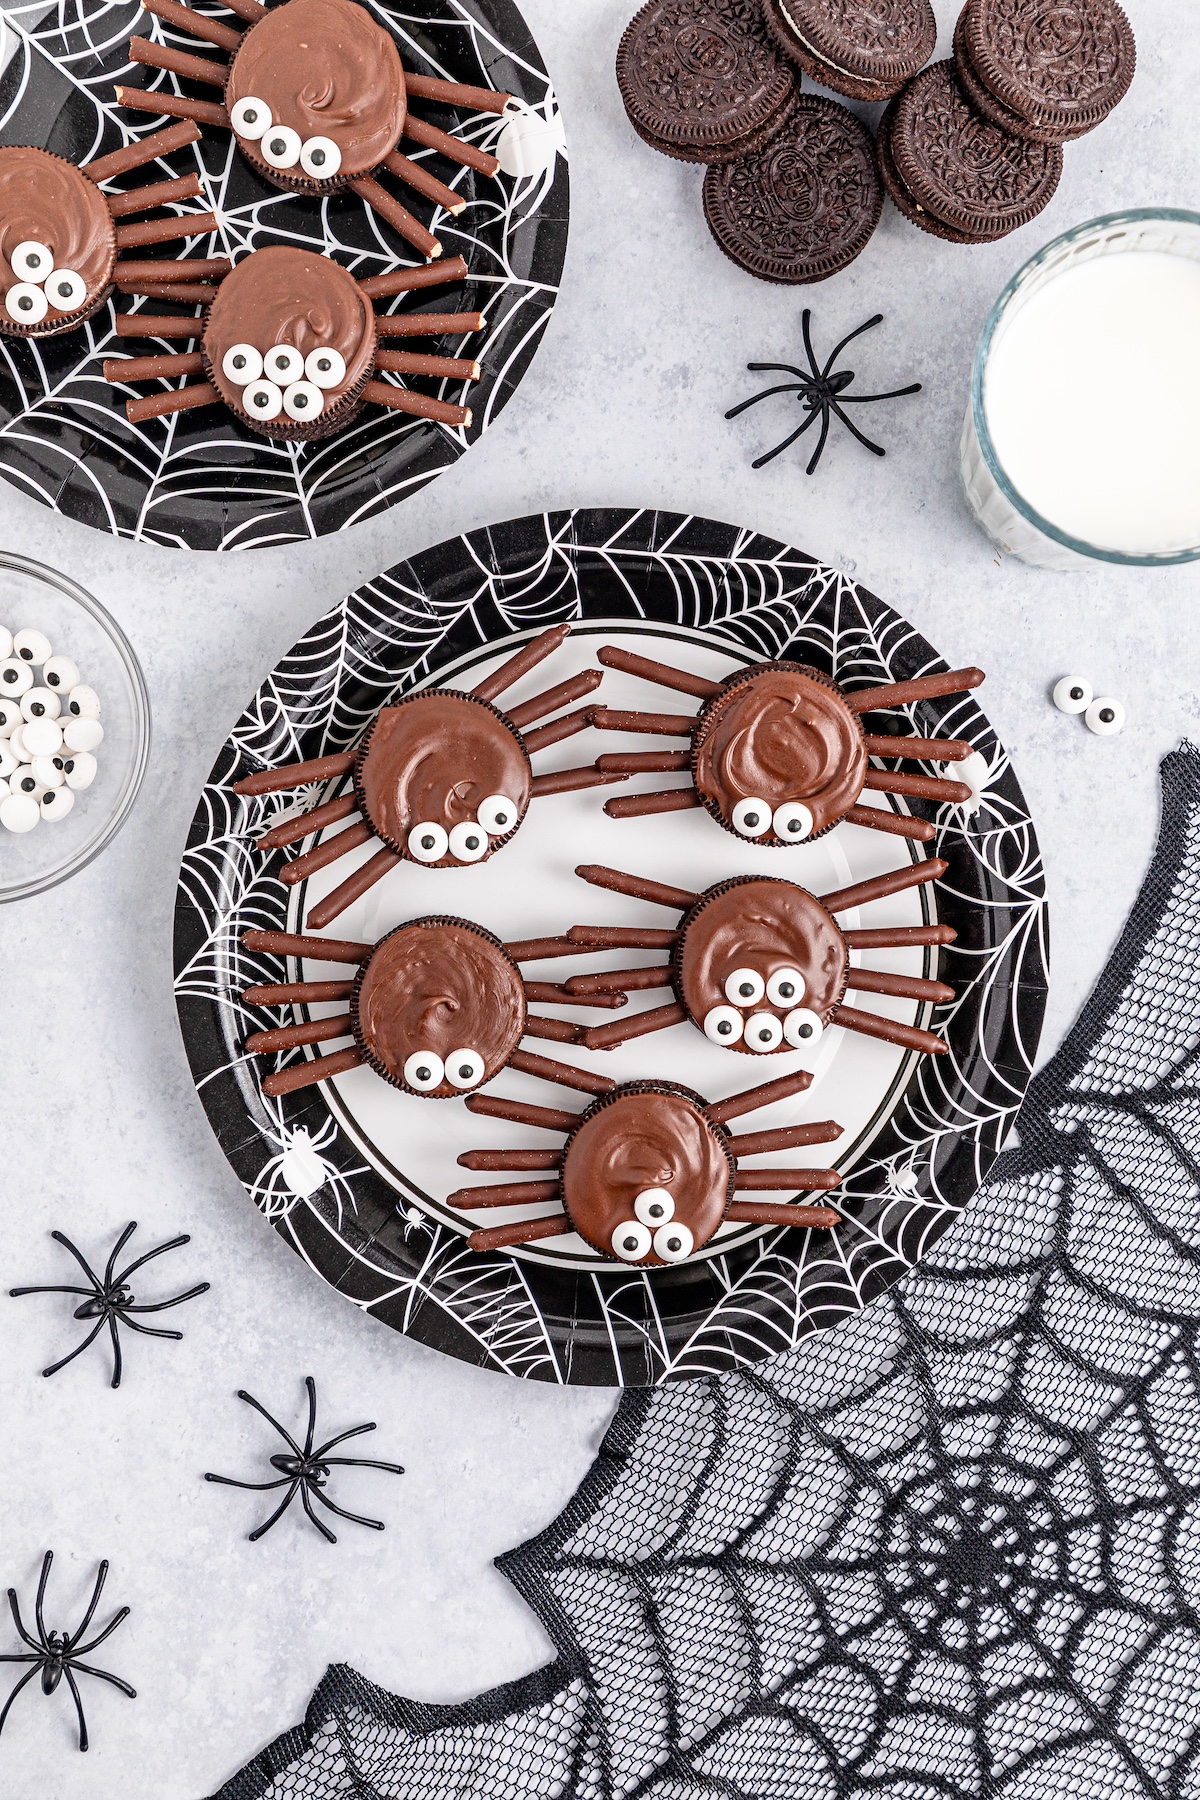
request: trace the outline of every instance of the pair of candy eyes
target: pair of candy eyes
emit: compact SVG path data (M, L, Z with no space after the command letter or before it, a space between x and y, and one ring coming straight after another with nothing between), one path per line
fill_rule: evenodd
M710 1041L728 1047L744 1039L748 1049L763 1053L776 1050L784 1040L793 1048L811 1047L821 1036L823 1027L820 1017L812 1010L802 1007L791 1009L781 1023L776 1013L756 1012L745 1018L734 1006L722 1005L711 1009L705 1016L703 1029Z
M669 1192L660 1188L650 1188L639 1193L634 1200L635 1219L621 1222L615 1229L610 1240L612 1250L619 1259L629 1262L641 1261L652 1249L662 1262L670 1263L683 1261L694 1249L694 1236L687 1227L674 1219L675 1203Z
M5 309L14 321L26 324L38 324L46 315L51 304L64 314L76 310L85 302L88 287L79 274L67 268L55 268L50 248L31 239L17 246L10 259L10 268L18 280L5 294Z
M317 180L331 179L338 174L341 164L341 153L336 143L328 137L315 136L303 141L293 128L274 124L269 106L255 97L247 96L235 104L230 113L230 121L238 136L250 142L259 142L262 158L272 168L285 171L299 163L306 174Z
M450 1053L445 1060L431 1052L423 1051L415 1052L407 1058L403 1068L404 1080L409 1087L420 1093L430 1092L447 1082L457 1089L466 1090L477 1086L485 1073L485 1064L479 1053L470 1048L461 1048Z
M518 808L506 796L494 795L485 799L478 808L478 822L461 821L449 833L437 822L421 822L408 833L407 846L410 855L419 862L432 864L440 861L448 852L457 862L470 863L480 860L487 851L489 838L503 837L515 827L518 817Z
M346 368L343 356L331 347L320 346L305 358L292 345L276 345L263 354L250 344L235 344L224 355L221 366L224 377L241 390L241 403L246 413L258 419L273 420L284 410L292 419L303 420L319 417L325 403L324 389L336 388L345 378Z
M802 842L811 835L814 827L813 814L803 803L795 801L783 803L772 812L770 805L764 799L751 797L742 800L735 805L730 819L737 833L751 839L762 837L773 829L775 836L786 843Z

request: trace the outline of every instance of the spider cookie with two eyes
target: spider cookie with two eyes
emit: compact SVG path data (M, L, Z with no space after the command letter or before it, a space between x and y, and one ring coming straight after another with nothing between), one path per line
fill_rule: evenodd
M528 732L524 729L596 689L604 672L587 669L504 713L493 702L564 643L571 629L565 623L543 632L468 692L435 687L381 709L356 750L252 774L233 785L235 794L255 797L352 775L353 791L268 830L258 842L267 849L287 846L359 812L362 820L282 866L280 880L294 885L373 838L383 847L307 914L307 927L322 929L401 861L445 869L485 861L512 841L534 799L626 779L589 765L535 776L530 754L579 733L590 724L590 708L564 715Z
M972 791L964 784L923 775L870 768L868 757L954 761L969 757L972 746L961 740L865 734L859 718L862 713L974 689L985 679L974 667L848 693L815 668L784 660L765 662L715 682L611 646L600 649L597 659L608 666L699 698L704 703L696 716L593 709L593 723L600 729L691 739L689 750L608 754L599 757L596 767L613 773L691 772L691 787L622 797L606 803L605 812L616 819L703 806L726 831L770 847L795 844L820 836L843 820L917 841L930 841L936 830L930 822L859 804L864 789L951 803L969 801Z
M242 32L172 0L149 0L146 9L169 25L227 53L224 64L134 36L128 45L131 60L222 89L223 104L189 100L164 92L117 87L117 100L126 108L188 119L233 132L241 154L259 175L279 189L325 197L349 188L427 257L441 255L440 242L373 178L385 170L453 215L463 210L466 200L397 150L403 138L491 177L500 170L497 159L410 114L410 97L486 113L504 113L510 95L415 75L403 69L395 41L356 0L290 0L269 10L254 0L230 0L230 9L250 26Z
M130 214L151 211L202 193L197 174L106 195L100 184L146 165L200 138L195 124L185 122L78 168L44 149L27 146L0 147L0 334L39 339L60 335L88 322L117 287L126 293L154 292L143 284L151 279L187 299L187 290L179 287L197 267L183 262L143 263L118 260L125 249L210 233L218 228L214 214L205 211L125 224L118 223Z
M671 960L649 967L574 976L563 985L582 1002L595 992L673 989L674 1001L609 1024L579 1030L576 1041L592 1049L606 1049L689 1020L717 1045L745 1053L767 1054L813 1047L831 1024L923 1054L945 1054L949 1046L933 1033L843 1003L848 988L942 1005L955 998L952 986L935 981L850 966L851 950L945 944L955 941L955 929L942 924L843 931L834 915L936 879L949 867L943 859L929 859L818 898L793 882L773 877L741 877L718 883L700 895L600 866L582 865L575 872L593 885L678 910L683 916L675 930L575 926L566 935L581 951L624 948L667 950Z

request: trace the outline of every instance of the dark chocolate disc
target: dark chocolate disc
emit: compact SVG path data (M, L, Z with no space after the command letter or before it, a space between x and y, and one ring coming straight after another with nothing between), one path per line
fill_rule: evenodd
M1031 125L1078 135L1100 123L1123 98L1134 76L1137 49L1129 20L1115 0L971 0L964 23L965 48L977 80L1003 104Z
M887 145L892 174L906 196L902 211L928 216L932 223L962 234L969 241L991 241L1025 224L1049 204L1062 172L1062 149L1019 138L983 117L970 103L950 61L941 61L922 71L893 104L887 123Z
M101 189L70 162L38 147L10 146L0 148L0 333L41 339L75 328L95 313L109 291L116 250L116 227ZM50 304L42 319L29 325L7 314L2 299L22 278L11 267L11 257L19 245L33 241L50 251L54 268L73 270L81 279L87 292L78 306L67 311Z
M843 92L841 81L848 77L856 85L850 97L886 99L923 67L935 49L937 29L930 0L766 0L764 11L773 36L819 82Z
M958 79L972 105L986 118L1017 136L1048 144L1062 144L1084 135L1093 125L1054 128L1029 124L1003 103L984 86L970 62L965 40L965 24L968 7L964 7L956 24L953 43L954 60Z
M573 1228L599 1253L618 1261L612 1239L619 1226L639 1223L634 1203L647 1189L662 1189L673 1201L672 1223L686 1227L697 1249L708 1241L721 1223L733 1191L733 1167L726 1139L712 1121L700 1097L668 1083L641 1082L624 1088L590 1106L568 1140L562 1167L562 1200ZM651 1248L631 1260L639 1267L655 1267L666 1261Z
M867 244L881 216L883 194L869 131L849 110L825 98L802 94L784 128L762 152L708 171L703 190L705 217L717 244L735 263L763 279L788 284L820 281L848 266Z
M803 977L804 991L780 1005L765 994L744 1010L771 1013L782 1023L791 1009L802 1006L814 1012L825 1026L845 994L849 963L846 942L837 924L818 899L799 886L782 879L747 877L725 882L707 891L682 921L672 966L672 979L677 999L701 1031L711 1010L729 1004L726 982L737 969L753 969L765 986L780 970L796 970ZM757 1054L742 1038L728 1047ZM793 1046L780 1042L776 1050L789 1053Z
M649 143L671 145L671 154L699 161L764 129L776 118L793 93L796 78L765 30L758 0L648 0L627 26L617 53L617 80L630 120Z
M394 1085L433 1098L448 1097L478 1088L505 1067L525 1029L526 1007L521 975L497 939L469 921L429 917L401 924L379 942L356 980L351 1009L354 1036L376 1072ZM406 1062L424 1052L440 1059L447 1077L431 1087L412 1088L404 1075ZM482 1071L464 1055L470 1050L482 1063ZM456 1051L461 1057L461 1068L452 1066Z

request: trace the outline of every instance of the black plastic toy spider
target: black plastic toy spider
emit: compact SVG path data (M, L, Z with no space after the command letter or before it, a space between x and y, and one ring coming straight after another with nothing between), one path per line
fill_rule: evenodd
M783 371L798 377L796 381L771 387L734 407L724 415L729 421L758 402L779 393L797 392L799 403L807 410L802 424L774 448L751 463L752 468L759 469L779 455L808 430L818 417L822 420L819 440L805 472L811 476L819 463L829 432L831 415L835 415L861 444L880 458L886 454L884 448L865 437L841 408L846 404L875 402L914 394L922 390L919 382L884 394L850 395L846 391L856 376L852 369L830 373L841 352L852 340L881 323L884 315L876 314L838 343L823 366L819 368L813 349L810 330L811 309L805 308L802 314L802 335L809 366L808 372L792 365L751 362L746 367L752 372Z
M279 1480L255 1483L206 1472L205 1481L259 1491L289 1488L282 1502L267 1520L248 1534L251 1542L257 1541L271 1529L299 1493L305 1513L319 1532L331 1543L337 1543L337 1537L312 1510L310 1495L338 1516L379 1531L385 1530L383 1522L349 1512L336 1505L323 1491L333 1466L371 1467L396 1474L404 1473L403 1466L367 1459L331 1456L327 1453L343 1441L377 1429L375 1423L367 1423L340 1433L315 1449L316 1395L314 1378L305 1377L309 1406L308 1426L303 1450L286 1430L248 1391L238 1389L238 1397L266 1418L289 1446L289 1453L276 1453L270 1457L271 1466L279 1471Z
M79 1751L86 1752L89 1746L86 1721L74 1673L88 1674L114 1685L130 1698L136 1698L136 1690L117 1676L82 1663L79 1658L97 1648L128 1616L130 1607L122 1607L103 1630L89 1642L81 1642L99 1603L109 1566L107 1559L100 1563L91 1599L78 1629L70 1635L45 1628L43 1609L44 1597L54 1553L46 1551L35 1601L36 1639L24 1628L14 1587L6 1590L17 1633L30 1648L29 1652L0 1655L0 1662L27 1663L34 1665L19 1679L0 1713L0 1732L17 1695L40 1671L42 1693L52 1696L64 1677L74 1700L79 1723Z
M84 1296L83 1303L73 1312L76 1320L97 1320L94 1328L73 1351L41 1372L45 1378L53 1375L89 1347L107 1322L110 1331L114 1361L111 1387L116 1389L120 1384L123 1366L118 1321L137 1333L179 1341L184 1334L176 1330L153 1328L137 1323L129 1314L158 1312L174 1307L208 1290L211 1284L205 1281L174 1297L154 1303L137 1303L128 1286L129 1278L147 1262L190 1241L190 1234L181 1234L139 1257L118 1274L114 1272L118 1256L137 1226L132 1220L120 1235L109 1258L101 1281L76 1246L63 1233L54 1230L50 1235L72 1254L89 1280L90 1288L71 1286L29 1286L10 1289L11 1298L43 1293L61 1293Z

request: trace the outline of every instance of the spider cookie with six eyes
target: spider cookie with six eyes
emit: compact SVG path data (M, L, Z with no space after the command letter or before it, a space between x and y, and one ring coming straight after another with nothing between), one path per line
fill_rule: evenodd
M587 728L591 709L566 714L529 732L524 729L594 690L603 678L600 670L585 670L504 713L493 702L563 644L571 628L564 624L546 630L468 692L441 687L415 694L380 710L357 749L254 774L236 783L233 792L251 798L351 775L353 791L268 830L258 842L267 849L287 846L359 812L362 820L282 866L279 879L293 885L374 838L382 844L376 854L307 914L307 927L323 928L401 861L445 869L485 861L511 841L533 801L546 796L626 779L588 766L535 775L530 754Z
M503 113L511 100L507 94L409 74L402 66L394 39L355 0L290 0L269 10L254 0L231 0L231 10L250 26L242 32L172 0L149 0L146 9L171 26L227 53L226 63L196 56L135 36L128 47L131 60L222 89L223 104L189 100L164 92L117 87L118 101L127 108L185 118L232 131L243 156L258 174L277 188L322 197L350 188L428 258L442 254L438 240L373 178L384 169L453 215L464 209L466 199L398 152L404 138L490 177L498 172L497 159L413 116L407 106L412 98L488 113Z
M182 262L148 264L119 261L121 250L205 234L218 228L214 214L206 211L126 224L118 223L129 214L153 210L202 193L196 174L107 195L99 184L152 162L200 137L194 123L161 131L139 143L78 168L45 149L23 146L0 147L0 334L41 339L74 330L95 315L117 285L123 292L142 292L148 266L161 284L183 283L196 267Z
M969 801L972 791L963 783L869 766L869 757L961 761L972 752L966 741L863 733L862 713L974 689L985 679L982 671L971 667L850 693L815 668L784 660L765 662L716 682L610 646L597 652L600 663L698 698L704 703L696 716L593 709L592 723L600 729L691 739L689 750L601 755L596 767L609 773L691 772L692 786L610 800L604 810L615 819L703 806L726 831L764 845L783 846L817 838L843 820L924 843L935 835L931 822L859 804L864 789L949 803Z
M649 1268L684 1262L707 1244L724 1223L759 1223L831 1228L840 1221L834 1209L774 1200L748 1201L737 1197L744 1191L787 1193L832 1190L841 1180L835 1169L797 1168L741 1169L738 1159L836 1140L843 1129L831 1120L735 1136L726 1129L728 1121L806 1090L813 1077L801 1071L712 1104L684 1086L664 1080L609 1084L581 1115L478 1094L466 1101L470 1111L564 1134L562 1150L482 1150L460 1155L460 1166L483 1171L554 1171L550 1180L469 1187L448 1195L448 1204L463 1211L558 1200L560 1212L473 1231L467 1241L472 1250L489 1251L576 1232L601 1256Z
M934 1033L844 1004L847 989L937 1004L954 1000L954 989L946 983L850 966L851 950L945 944L955 940L954 928L942 924L843 931L834 915L936 879L949 867L942 859L930 859L819 898L793 882L771 877L735 877L696 894L604 867L585 865L575 871L590 884L681 911L679 926L671 931L575 926L566 935L582 949L638 948L670 951L670 961L648 967L570 977L564 986L583 1002L593 993L673 989L674 1002L607 1024L579 1030L576 1041L591 1049L606 1049L689 1020L713 1043L745 1053L769 1054L813 1047L831 1024L923 1054L946 1054L948 1046Z

